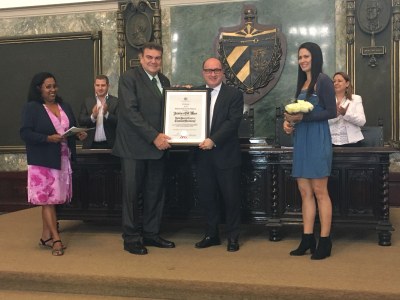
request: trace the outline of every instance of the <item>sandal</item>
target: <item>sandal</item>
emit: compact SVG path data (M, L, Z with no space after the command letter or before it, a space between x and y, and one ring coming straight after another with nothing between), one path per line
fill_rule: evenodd
M64 247L61 240L57 240L53 242L53 246L52 255L55 256L60 256L64 255ZM54 246L56 243L60 243L61 244L61 248L55 249L54 250Z
M52 245L48 244L48 242L52 240L52 237L48 238L50 239L45 240L44 241L41 237L39 241L39 246L41 247L48 248L52 248Z
M52 240L52 237L50 237L50 238L46 240L40 239L39 244L40 247L43 247L47 249L47 248L52 249L52 245L48 244L48 242ZM68 247L63 244L62 247L64 249L65 249Z

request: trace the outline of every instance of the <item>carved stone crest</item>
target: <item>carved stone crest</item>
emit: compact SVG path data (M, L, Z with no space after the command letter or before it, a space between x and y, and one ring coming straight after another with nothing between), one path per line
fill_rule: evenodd
M361 29L365 32L369 34L375 34L379 33L385 29L388 24L390 20L391 14L391 9L389 5L385 1L379 0L363 0L360 4L359 8L357 12L358 22Z
M117 15L117 24L118 54L120 58L120 70L121 74L127 69L139 65L138 53L145 42L152 41L161 44L161 19L160 0L132 0L128 2L119 1Z
M276 84L281 74L286 58L286 39L278 27L262 25L256 23L256 9L252 6L248 6L244 8L244 23L238 26L229 28L221 28L219 32L218 48L218 52L222 61L227 84L235 86L244 92L245 104L253 104L267 94Z
M369 61L368 65L371 67L377 67L377 61L376 57L383 56L386 52L386 48L383 46L377 46L375 43L375 36L384 30L387 26L390 20L391 13L391 9L389 5L384 1L380 0L363 0L360 4L357 15L358 22L361 30L368 34L371 34L371 41L370 46L366 47L361 47L360 51L363 56L369 56Z
M129 44L133 47L138 48L142 47L144 43L149 42L151 37L152 31L152 24L149 18L149 16L142 12L138 12L135 14L130 15L126 22L126 28L125 30L126 34L126 38Z

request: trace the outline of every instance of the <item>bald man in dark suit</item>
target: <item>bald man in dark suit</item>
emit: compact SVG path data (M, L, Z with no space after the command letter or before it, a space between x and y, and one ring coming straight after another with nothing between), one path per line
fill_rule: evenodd
M197 176L199 188L199 200L204 209L207 225L205 237L194 246L198 248L205 248L220 244L218 225L221 212L218 194L221 195L225 209L226 233L228 239L227 250L231 252L239 251L239 232L241 209L241 192L240 188L241 154L238 134L238 130L243 114L243 95L238 89L229 86L222 82L223 76L222 63L216 58L209 58L203 62L203 77L206 83L206 87L212 89L210 108L210 135L199 146L197 153Z
M122 178L122 221L124 245L124 250L137 255L143 255L148 253L146 246L153 246L163 248L174 248L175 244L160 237L159 233L165 197L164 188L165 158L164 151L172 146L168 143L169 137L162 133L162 120L164 105L164 99L162 95L162 88L171 86L169 79L160 73L162 62L163 47L155 43L146 43L143 47L139 56L140 60L140 66L128 70L120 77L118 93L119 105L118 123L115 142L112 153L121 158ZM143 201L140 205L139 195L143 195ZM143 210L143 216L139 213L141 206Z

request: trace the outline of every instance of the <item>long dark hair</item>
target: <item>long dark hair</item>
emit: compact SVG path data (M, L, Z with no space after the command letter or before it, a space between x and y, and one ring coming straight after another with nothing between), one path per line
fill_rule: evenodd
M48 72L42 72L35 74L32 79L29 87L28 96L28 102L33 101L39 102L40 103L44 103L44 101L41 94L41 87L46 79L51 78L53 78L55 82L57 82L55 76ZM62 98L57 95L56 96L55 102L61 103L62 102Z
M317 44L310 42L305 42L298 47L298 52L302 49L307 49L311 54L311 81L308 87L307 92L306 99L308 99L314 91L314 87L317 81L319 74L322 73L323 59L321 48ZM298 77L296 95L295 94L296 100L300 93L302 88L307 78L306 74L301 68L299 64L298 69Z

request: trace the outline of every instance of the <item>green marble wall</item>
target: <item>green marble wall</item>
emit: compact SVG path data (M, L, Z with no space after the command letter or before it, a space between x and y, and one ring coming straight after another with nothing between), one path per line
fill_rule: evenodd
M294 95L297 78L297 49L300 44L307 41L317 42L321 47L324 55L324 72L331 76L336 70L335 16L336 10L335 1L308 0L310 1L283 0L278 1L270 0L251 2L240 2L191 6L172 7L169 12L170 21L168 31L170 42L170 73L171 81L175 84L189 83L197 85L202 83L201 70L202 61L209 56L215 55L215 42L220 28L236 26L242 22L242 16L243 4L253 4L257 9L259 24L274 25L280 26L287 40L287 59L280 80L271 92L252 106L255 112L255 135L271 138L274 134L274 123L275 107L285 105Z
M269 137L273 134L275 106L283 105L287 100L293 96L297 69L296 54L298 45L302 42L310 40L318 43L323 47L325 59L325 72L330 75L336 70L345 70L346 35L345 31L346 17L346 0L310 0L301 2L293 0L261 0L250 2L255 5L258 11L258 23L263 24L280 24L288 42L287 60L279 82L267 96L254 105L256 125L255 132L257 136L265 136ZM201 72L201 63L207 57L214 54L214 41L217 37L219 28L235 26L241 23L243 2L201 5L164 7L161 0L162 14L162 37L165 50L164 55L164 73L171 78L173 84L191 83L195 85L202 83ZM110 77L111 93L117 95L117 86L119 75L119 58L117 52L116 12L92 12L90 13L80 13L0 19L0 37L74 32L95 31L101 30L103 35L102 44L102 55L103 73ZM0 149L0 171L17 171L26 169L26 161L25 154ZM391 158L391 167L400 166L399 156ZM311 28L315 28L316 35L304 35ZM322 32L322 28L328 28ZM294 29L299 30L296 34Z

